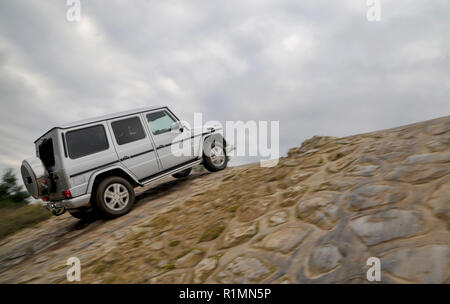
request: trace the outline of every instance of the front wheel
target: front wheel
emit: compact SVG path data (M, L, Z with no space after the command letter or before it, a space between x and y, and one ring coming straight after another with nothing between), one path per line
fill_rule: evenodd
M97 187L95 203L96 208L105 218L114 218L119 217L127 213L132 209L135 199L134 189L128 181L120 177L109 177L102 181Z
M204 161L203 162L204 166L208 171L212 172L216 172L225 169L227 165L228 161L226 154L225 148L221 140L209 140L204 144L206 145L203 156Z

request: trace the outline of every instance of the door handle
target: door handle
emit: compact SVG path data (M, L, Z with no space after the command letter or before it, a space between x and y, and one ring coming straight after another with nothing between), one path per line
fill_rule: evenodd
M130 159L130 157L129 156L125 156L121 159L120 160L120 161L124 161Z

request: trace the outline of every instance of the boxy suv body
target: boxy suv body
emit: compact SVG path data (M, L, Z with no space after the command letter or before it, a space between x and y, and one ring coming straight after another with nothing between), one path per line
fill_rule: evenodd
M134 187L143 186L168 175L178 178L188 176L192 167L201 163L210 171L217 171L225 168L228 161L226 143L219 129L210 128L199 130L190 129L177 118L167 107L155 106L90 119L53 128L35 141L36 157L24 160L21 168L22 178L27 189L34 198L44 200L46 207L56 215L60 215L67 210L75 217L82 219L98 213L110 218L120 216L130 211L134 202Z

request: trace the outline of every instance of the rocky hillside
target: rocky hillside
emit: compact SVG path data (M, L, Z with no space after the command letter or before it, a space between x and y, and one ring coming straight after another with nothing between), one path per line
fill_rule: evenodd
M366 283L366 262L369 257L381 258L382 283L449 283L450 239L450 116L443 118L393 129L343 138L315 137L304 142L300 147L291 149L275 168L261 168L258 164L232 168L212 174L198 172L183 180L168 179L139 191L137 206L130 214L112 221L79 222L68 215L51 219L34 228L24 230L0 242L0 282L66 283L66 259L77 256L81 261L83 283L304 283Z

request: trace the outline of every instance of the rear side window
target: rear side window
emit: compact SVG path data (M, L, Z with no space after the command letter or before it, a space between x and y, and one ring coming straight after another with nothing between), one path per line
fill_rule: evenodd
M66 138L69 156L72 160L78 158L99 152L103 151L108 149L109 147L105 131L104 126L100 125L95 126L73 131L71 131L66 134Z
M54 154L53 143L52 139L45 139L39 146L39 156L41 160L47 169L48 168L53 167L55 164L55 159Z
M142 125L138 117L134 117L116 121L112 122L111 125L118 145L122 145L139 140L145 138L145 133Z

